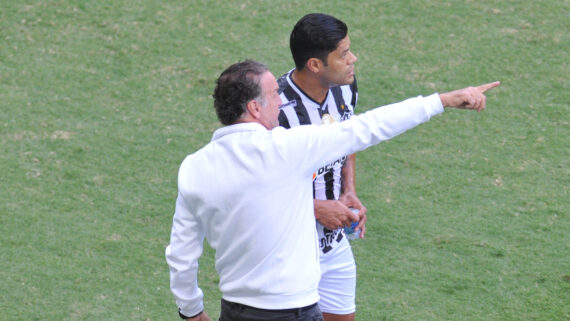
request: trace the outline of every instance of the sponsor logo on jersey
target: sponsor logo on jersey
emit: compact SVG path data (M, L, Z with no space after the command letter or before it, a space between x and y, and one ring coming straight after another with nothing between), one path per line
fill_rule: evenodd
M326 165L318 169L312 176L313 180L324 175L328 172L335 169L340 168L345 164L347 157L348 156L343 156L342 158L338 159L332 163Z
M323 236L320 240L320 248L322 252L326 254L327 253L333 249L333 244L335 241L338 243L342 240L343 236L340 229L335 230L331 230L327 228L323 228Z

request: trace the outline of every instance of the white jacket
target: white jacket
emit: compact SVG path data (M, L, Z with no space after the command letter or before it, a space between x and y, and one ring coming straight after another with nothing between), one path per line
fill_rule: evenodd
M378 108L344 121L326 126L299 126L288 130L278 127L270 131L256 123L243 123L221 128L216 131L211 142L184 160L180 168L178 179L178 193L170 243L166 250L166 257L170 268L171 288L183 315L194 315L203 310L203 295L197 284L198 259L201 255L204 235L215 252L215 267L220 277L219 286L225 300L265 309L286 309L306 306L318 302L317 288L320 276L312 194L312 174L321 165L393 137L444 111L438 94L429 96L412 98L400 103Z

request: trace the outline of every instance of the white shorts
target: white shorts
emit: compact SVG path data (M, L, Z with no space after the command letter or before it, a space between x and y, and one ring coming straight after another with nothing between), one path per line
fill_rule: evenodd
M355 312L356 272L356 265L350 245L343 233L341 241L331 242L335 245L324 254L322 250L320 254L321 278L319 285L319 293L320 297L319 306L322 312L334 314L349 314ZM318 225L318 229L323 227ZM319 233L321 237L322 229Z

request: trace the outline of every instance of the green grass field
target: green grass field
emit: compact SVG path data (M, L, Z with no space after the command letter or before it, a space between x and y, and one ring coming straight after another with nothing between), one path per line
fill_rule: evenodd
M214 130L220 126L213 111L211 95L216 77L227 65L249 57L266 63L277 77L293 66L287 39L293 24L307 12L327 12L347 22L353 51L358 57L359 112L413 96L500 80L502 85L489 93L486 112L449 111L412 131L358 154L357 185L359 196L369 210L366 239L352 242L358 268L357 319L362 321L391 320L570 320L570 228L569 59L570 1L496 1L265 1L156 1L4 0L0 7L0 320L178 320L163 252L169 239L176 192L176 174L182 159L209 141ZM199 277L210 316L218 318L220 297L210 249L205 250Z

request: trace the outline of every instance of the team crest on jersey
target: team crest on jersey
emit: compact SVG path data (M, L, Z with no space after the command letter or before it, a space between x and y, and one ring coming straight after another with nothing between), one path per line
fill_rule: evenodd
M283 109L288 107L292 107L293 108L297 106L297 104L296 100L291 100L279 106L279 109Z
M332 124L334 121L333 117L330 114L326 113L324 115L323 113L321 120L321 124L324 125Z

